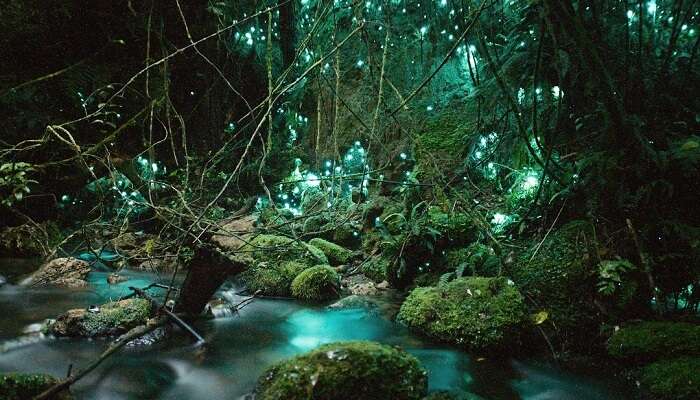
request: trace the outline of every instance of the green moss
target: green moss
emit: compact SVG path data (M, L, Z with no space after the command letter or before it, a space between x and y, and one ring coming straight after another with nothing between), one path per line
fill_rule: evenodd
M331 265L336 265L345 264L351 259L352 255L351 251L343 247L336 244L320 238L315 238L310 241L309 244L321 250L327 258Z
M356 399L371 400L419 400L426 394L427 388L426 373L414 357L396 348L371 342L348 342L324 345L311 352L280 363L267 370L260 379L256 391L256 398L260 400L352 400Z
M297 261L308 265L327 264L328 260L321 250L309 244L288 237L264 234L257 236L239 250L239 256L240 260L252 266L261 262L266 262L274 264L286 261Z
M684 357L679 359L666 360L655 362L643 368L641 372L640 382L642 387L647 390L652 394L654 399L681 400L700 399L700 358L696 357Z
M57 381L53 376L42 374L7 373L5 374L0 374L0 399L7 400L24 400L32 398L54 385ZM52 398L55 400L68 400L73 398L68 391L64 391Z
M399 321L429 336L446 342L453 343L473 351L484 351L495 350L517 341L520 329L526 319L526 312L522 295L506 278L461 278L437 287L420 287L413 290L401 307L398 317Z
M364 275L376 282L381 282L387 280L387 272L389 264L389 261L382 257L373 257L365 261L365 262L362 266L362 271Z
M291 283L302 271L310 267L309 265L293 261L286 261L286 262L274 264L265 263L261 263L245 271L241 276L251 294L259 291L261 295L270 296L288 297L291 296Z
M117 335L125 332L137 326L145 324L151 314L151 303L147 300L139 298L134 298L103 304L100 308L99 312L93 313L82 310L72 310L58 317L56 321L51 325L50 330L53 334L60 336L81 336L88 337Z
M296 298L308 301L322 301L339 297L339 293L340 277L334 269L327 265L319 265L305 270L298 275L293 281L291 285L292 295Z
M608 351L612 356L620 359L646 361L675 356L688 355L700 355L700 325L688 323L672 322L648 321L624 327L615 333L608 342Z

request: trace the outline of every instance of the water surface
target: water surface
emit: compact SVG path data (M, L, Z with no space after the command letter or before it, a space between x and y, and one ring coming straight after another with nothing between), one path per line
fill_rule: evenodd
M511 360L500 361L476 360L463 352L423 340L379 313L362 309L329 310L288 301L258 299L234 315L197 322L196 327L206 338L208 345L203 349L195 349L186 335L176 334L154 346L142 348L128 348L105 361L103 365L74 386L72 391L78 399L102 400L155 399L210 400L225 399L243 399L250 394L258 377L272 363L312 349L324 343L345 340L371 340L402 347L417 357L428 371L430 390L449 390L470 399L516 400L608 400L625 398L612 382L568 373L539 362ZM144 272L124 272L130 281L111 286L106 283L107 271L90 273L90 288L85 290L47 289L27 289L10 284L0 288L0 342L5 343L6 351L0 354L0 371L46 372L59 377L64 376L71 364L76 368L86 365L102 351L109 342L103 340L48 339L30 338L18 339L30 324L54 317L67 309L99 303L129 293L128 286L143 287L152 282L167 282L167 278ZM218 294L234 303L242 300L233 284L229 284ZM9 280L16 282L20 274L15 273Z

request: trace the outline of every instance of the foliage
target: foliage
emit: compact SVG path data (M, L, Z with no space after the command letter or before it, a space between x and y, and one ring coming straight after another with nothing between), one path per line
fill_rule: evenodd
M605 260L600 262L598 271L599 277L597 285L599 292L605 295L612 295L623 283L623 278L625 274L635 269L635 266L627 260Z
M296 298L307 301L318 302L340 297L340 277L334 269L327 265L319 265L304 270L292 281L291 288L292 295Z
M268 369L260 378L256 391L256 398L263 400L299 400L312 398L319 400L348 400L352 399L381 400L387 399L404 400L419 400L427 393L427 376L416 358L397 348L370 342L342 342L324 345L311 352L277 364Z
M36 171L32 164L21 162L16 163L5 163L0 165L0 202L3 206L10 207L17 202L21 202L25 195L31 192L30 185L39 183L36 180L30 179L30 174Z
M461 278L437 287L419 287L414 289L403 304L397 318L408 326L436 339L455 344L475 352L486 352L501 349L507 346L517 344L520 332L527 319L524 298L511 282L504 278Z

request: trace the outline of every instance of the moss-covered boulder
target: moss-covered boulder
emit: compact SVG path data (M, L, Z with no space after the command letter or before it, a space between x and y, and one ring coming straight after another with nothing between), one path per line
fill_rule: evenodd
M260 378L256 391L256 400L356 400L419 400L427 393L427 377L416 358L397 348L370 342L344 342L324 345L311 352L280 363L267 370Z
M286 262L271 264L266 262L260 263L242 273L242 278L250 292L268 296L287 297L291 296L291 285L293 280L304 270L311 267L306 264L294 261L284 261Z
M10 373L0 374L0 399L7 400L25 400L30 399L46 390L58 382L51 375L41 374ZM69 400L73 398L67 389L52 398L54 400Z
M700 325L696 324L677 322L647 321L627 326L615 332L608 342L608 353L614 357L623 360L642 361L647 361L676 356L696 355L700 356Z
M654 399L663 400L688 400L700 398L700 357L683 357L676 359L657 361L642 368L639 381L642 388L650 394Z
M309 265L328 264L328 260L321 250L304 242L287 237L274 235L263 234L250 239L248 243L241 247L238 251L237 256L239 260L251 266L261 262L266 262L270 264L280 263L286 261L295 261Z
M339 297L340 289L340 277L334 269L327 265L319 265L307 269L300 273L293 281L291 285L291 292L294 297L303 300L315 302L318 301L323 301Z
M436 339L455 344L473 351L487 351L501 349L510 344L516 343L521 329L527 318L523 297L515 286L505 278L460 278L443 285L435 287L419 287L413 290L403 304L397 318L410 327Z
M361 270L365 276L378 283L387 280L387 273L389 266L390 261L382 257L372 257L364 262L362 265Z
M70 310L58 317L55 322L48 326L48 331L57 336L68 336L91 337L119 335L124 333L137 326L145 324L151 313L151 304L148 300L137 298L132 298L104 304L100 306L89 310L83 309L76 309Z
M315 238L308 242L311 245L319 249L324 253L328 260L331 265L338 265L345 264L350 261L353 255L352 251L349 250L341 246L326 240L319 238Z

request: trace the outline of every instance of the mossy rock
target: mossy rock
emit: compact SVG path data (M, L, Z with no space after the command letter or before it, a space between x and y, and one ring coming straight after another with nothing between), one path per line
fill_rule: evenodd
M324 253L328 260L331 265L337 265L346 264L353 256L353 252L341 246L323 239L319 238L315 238L308 242L311 245L319 249Z
M261 376L256 391L256 400L356 400L419 400L427 393L427 376L416 358L397 348L371 342L345 342L324 345L308 353L280 363L270 368Z
M677 322L647 321L625 327L614 333L608 343L608 353L617 359L640 361L648 361L676 356L696 355L700 357L700 325L696 324Z
M109 336L122 334L137 326L145 324L151 314L151 303L147 300L139 298L132 298L103 304L97 312L90 312L84 309L78 309L70 310L56 319L48 328L49 332L57 336L77 336L86 337Z
M389 267L390 261L382 257L373 257L365 261L361 268L363 274L372 280L378 283L387 280L387 272Z
M683 357L678 359L664 360L655 362L642 368L641 375L639 380L642 388L650 393L654 399L665 400L688 400L700 398L700 357Z
M292 294L295 298L307 301L318 302L340 297L339 296L340 277L334 269L327 265L319 265L307 269L300 273L293 281L291 285L291 290Z
M505 278L460 278L437 287L419 287L413 290L402 305L398 316L398 320L430 337L446 342L455 344L472 351L483 352L502 349L510 345L517 344L520 332L527 318L523 297L515 286Z
M280 263L286 261L295 261L309 265L327 264L328 260L322 251L314 246L308 244L288 237L264 234L252 238L246 245L242 246L237 255L238 259L252 267L261 262L266 262L270 264Z
M260 263L242 273L241 276L249 292L254 293L258 292L263 295L268 296L288 297L291 296L291 283L301 272L311 267L309 265L294 261L285 261L285 262L273 264L267 263Z
M23 400L30 399L46 390L58 382L56 379L50 375L42 374L10 373L0 374L0 399L7 400ZM54 400L69 400L73 398L67 390L65 390L51 398Z

